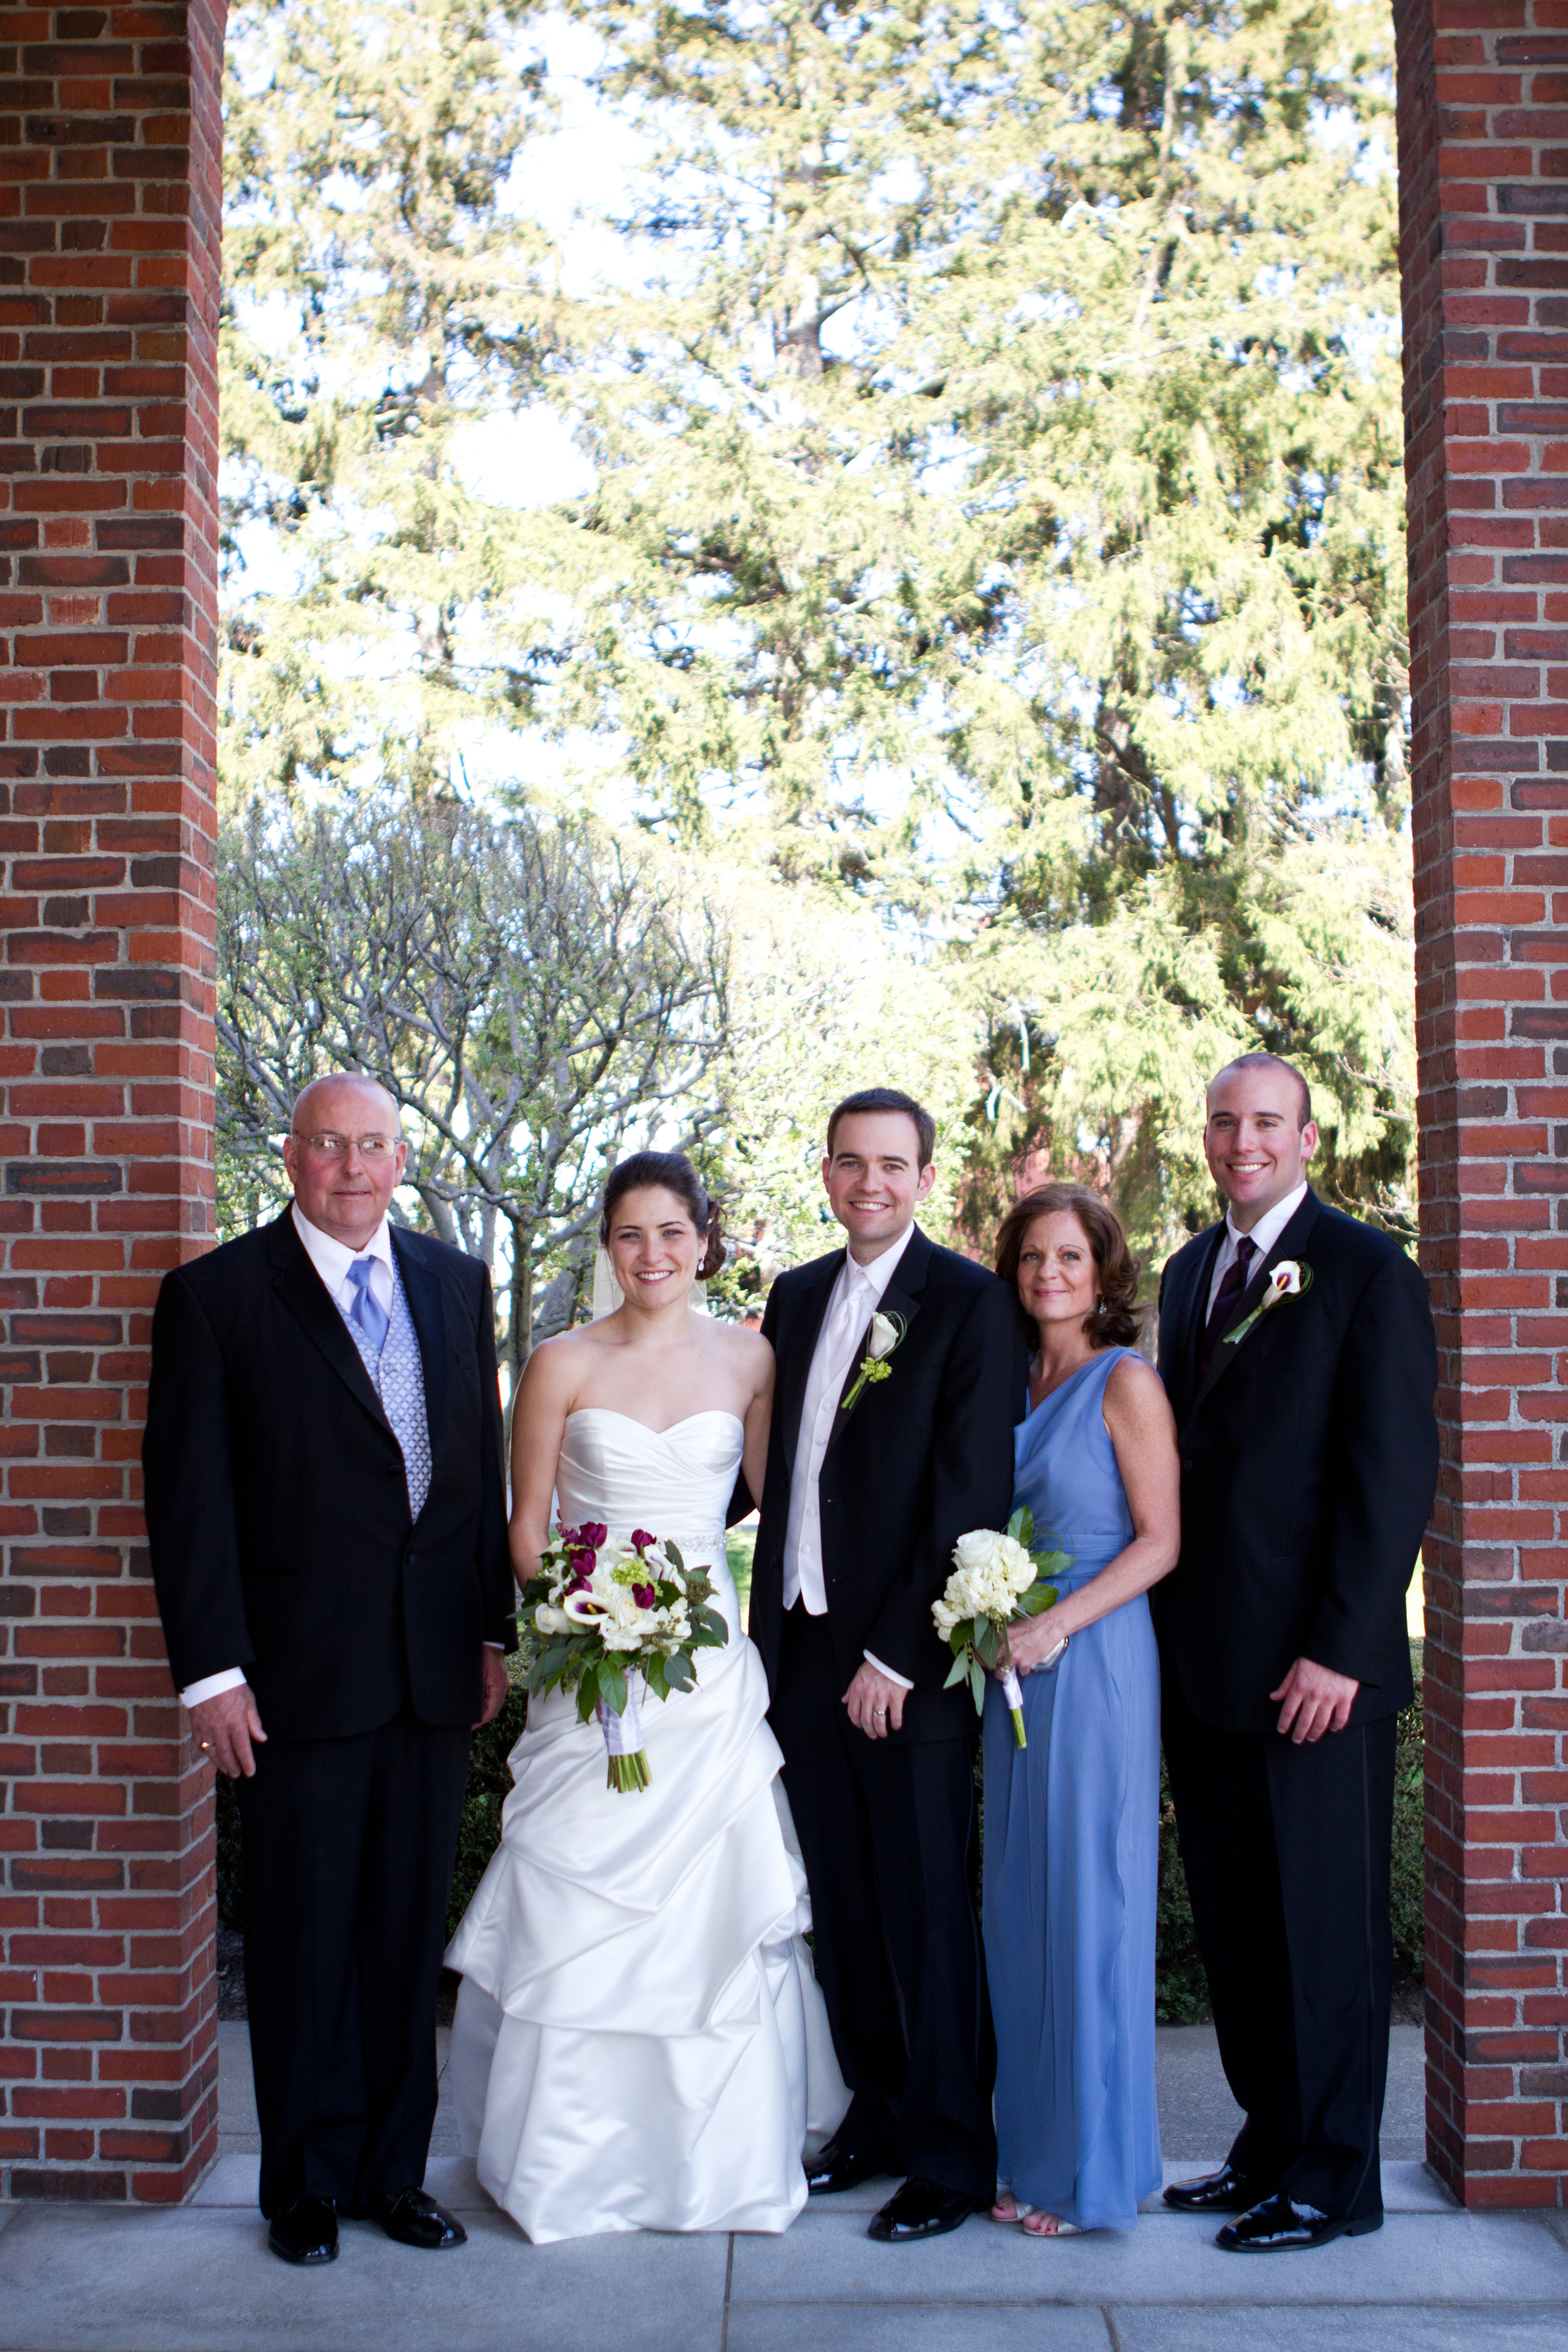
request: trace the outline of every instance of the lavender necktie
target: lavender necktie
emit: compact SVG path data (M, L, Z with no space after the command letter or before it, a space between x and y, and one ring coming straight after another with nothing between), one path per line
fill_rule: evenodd
M348 1278L357 1293L349 1310L349 1318L368 1340L374 1352L379 1356L389 1330L389 1317L374 1297L370 1286L374 1259L366 1257L353 1259L348 1270Z

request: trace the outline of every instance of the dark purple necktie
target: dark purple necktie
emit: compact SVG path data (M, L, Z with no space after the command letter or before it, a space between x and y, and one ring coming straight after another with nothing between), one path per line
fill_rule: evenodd
M1203 1379L1223 1334L1247 1284L1251 1264L1258 1252L1249 1236L1240 1236L1237 1241L1236 1256L1220 1281L1205 1328L1198 1361L1198 1379Z

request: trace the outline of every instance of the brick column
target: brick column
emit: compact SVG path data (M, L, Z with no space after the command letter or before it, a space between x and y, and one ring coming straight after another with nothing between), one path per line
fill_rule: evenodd
M1444 1464L1426 1571L1428 2146L1435 2167L1468 2205L1559 2205L1568 2186L1568 2070L1564 2059L1568 1785L1564 1515L1568 1498L1568 5L1553 0L1398 0L1400 151L1413 698L1423 1255L1439 1321Z
M211 2158L216 2138L212 1787L184 1738L163 1651L142 1538L137 1460L151 1311L160 1274L210 1236L216 394L222 3L39 8L0 8L0 830L5 940L0 971L0 1380L6 1409L0 1458L0 2195L178 2200Z

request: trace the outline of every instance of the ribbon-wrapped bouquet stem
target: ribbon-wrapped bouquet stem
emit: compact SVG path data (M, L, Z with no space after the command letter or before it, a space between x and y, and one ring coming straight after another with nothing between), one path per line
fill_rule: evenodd
M1005 1533L982 1528L961 1536L953 1550L954 1569L941 1598L931 1605L935 1625L955 1654L944 1688L968 1678L977 1711L983 1710L985 1675L1000 1664L1003 1630L1009 1622L1025 1622L1048 1609L1058 1598L1058 1588L1048 1580L1068 1565L1070 1555L1061 1550L1036 1551L1031 1511L1026 1506L1015 1511ZM1020 1679L1009 1664L1003 1685L1019 1749L1026 1746Z
M662 1701L696 1685L695 1652L728 1643L728 1626L722 1615L708 1606L715 1587L701 1568L688 1569L677 1545L641 1529L612 1544L603 1523L585 1523L578 1528L557 1528L557 1542L542 1553L539 1571L524 1588L520 1629L531 1696L556 1688L575 1695L581 1722L596 1713L607 1747L607 1787L617 1793L647 1789L651 1775L642 1742L640 1700L645 1691Z

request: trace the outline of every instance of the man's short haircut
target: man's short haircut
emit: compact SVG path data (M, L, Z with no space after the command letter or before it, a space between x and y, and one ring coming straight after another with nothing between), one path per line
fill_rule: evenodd
M910 1095L891 1087L875 1087L860 1090L842 1099L832 1111L827 1125L826 1150L830 1160L834 1152L836 1133L840 1121L847 1117L860 1114L891 1113L905 1116L914 1123L919 1139L919 1168L922 1170L932 1162L937 1127L932 1115Z
M383 1083L370 1072L349 1069L325 1072L309 1081L297 1091L290 1111L290 1132L296 1134L300 1131L295 1124L300 1106L311 1092L326 1085L347 1082L376 1091L382 1095L393 1109L395 1125L401 1135L401 1117L395 1099Z
M1209 1083L1209 1091L1223 1078L1234 1071L1259 1068L1274 1068L1287 1073L1300 1090L1299 1129L1303 1129L1313 1117L1309 1084L1300 1070L1286 1058L1269 1052L1259 1051L1246 1054L1237 1057L1223 1067Z

